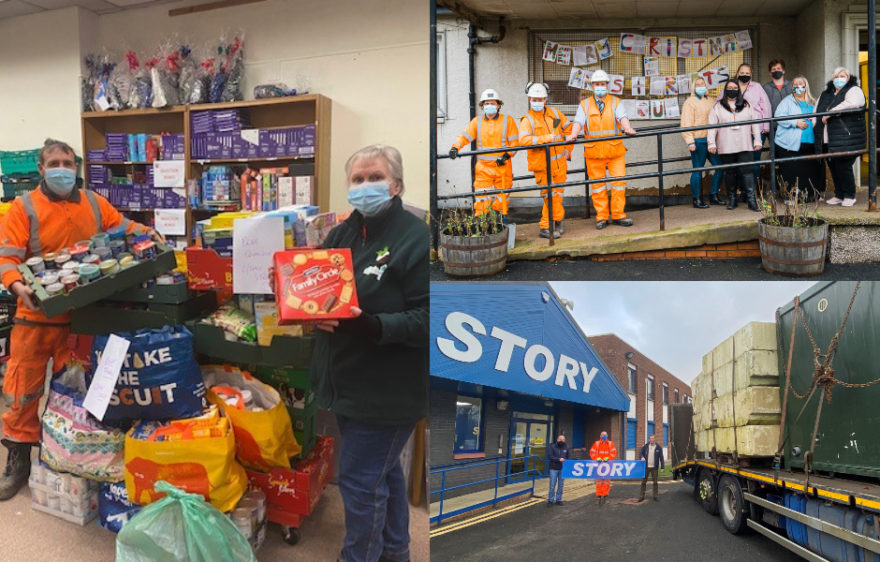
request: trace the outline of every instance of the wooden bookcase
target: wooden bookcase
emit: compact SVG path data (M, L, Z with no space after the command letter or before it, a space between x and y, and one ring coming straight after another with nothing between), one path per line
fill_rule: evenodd
M101 150L106 148L105 133L184 134L186 180L200 178L203 169L210 165L251 166L255 168L281 166L288 166L299 175L314 175L317 204L323 213L329 209L331 100L319 94L284 98L275 98L228 103L175 106L168 108L82 113L82 138L84 155L90 150ZM268 129L315 124L316 145L314 158L292 157L218 159L192 159L191 113L223 109L246 109L249 115L251 128ZM186 201L187 221L187 239L189 244L193 244L192 235L192 223L219 211L211 209L192 209L188 197ZM84 180L88 186L88 164L109 165L114 171L152 164L133 162L99 162L85 161ZM127 214L150 214L154 209L119 209Z

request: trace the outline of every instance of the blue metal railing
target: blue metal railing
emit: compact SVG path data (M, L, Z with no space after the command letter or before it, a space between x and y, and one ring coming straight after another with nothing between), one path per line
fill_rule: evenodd
M430 523L442 523L443 520L490 505L494 508L499 502L507 500L517 496L534 493L535 478L543 474L534 468L526 468L521 472L510 473L510 463L514 461L524 463L524 467L533 466L539 461L544 464L546 458L535 455L514 458L504 457L495 457L491 459L482 459L478 462L466 461L460 464L432 466L429 475L441 474L441 484L439 489L429 491L432 498L435 494L439 494L439 514L430 518ZM447 492L486 483L494 481L494 493L492 499L480 502L445 513L444 508ZM448 487L446 485L446 476L450 472L470 469L493 465L495 469L495 478L487 478ZM522 476L524 480L531 478L531 486L519 491L499 496L499 480ZM504 472L500 473L500 467L502 463L506 464Z

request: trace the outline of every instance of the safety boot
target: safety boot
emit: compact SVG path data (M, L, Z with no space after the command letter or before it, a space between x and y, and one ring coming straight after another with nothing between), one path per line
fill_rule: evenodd
M557 221L555 225L556 227L554 234L554 237L557 238L561 237L565 230L563 221Z
M18 443L3 439L2 443L8 450L8 454L6 467L2 477L0 477L0 501L5 501L15 496L20 489L27 483L30 474L31 464L30 454L32 445L28 443Z
M726 209L730 210L735 209L737 206L737 196L735 191L732 191L729 195L729 202Z
M549 229L540 229L539 232L539 237L544 238L548 239L552 237L551 236Z
M709 205L704 202L701 198L693 198L693 206L694 208L703 209L709 208Z

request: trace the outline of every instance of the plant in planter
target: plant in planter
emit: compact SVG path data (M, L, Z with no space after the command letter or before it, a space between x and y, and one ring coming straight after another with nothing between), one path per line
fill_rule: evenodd
M444 211L440 220L441 229L440 236L440 259L444 264L444 270L447 275L462 277L476 277L492 275L503 270L506 264L507 252L508 229L502 222L503 215L493 210L476 216L471 209L452 208Z
M765 197L763 186L759 187L760 207L763 216L758 222L759 244L762 256L762 266L767 272L792 276L809 276L823 273L828 237L828 223L819 216L819 202L810 203L796 185L790 186L780 179L778 184L780 194L785 203L781 210L774 196Z

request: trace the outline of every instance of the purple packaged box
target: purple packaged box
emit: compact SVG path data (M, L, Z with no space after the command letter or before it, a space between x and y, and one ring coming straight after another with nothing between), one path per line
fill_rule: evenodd
M186 203L185 197L178 194L172 188L163 189L163 208L184 208Z

